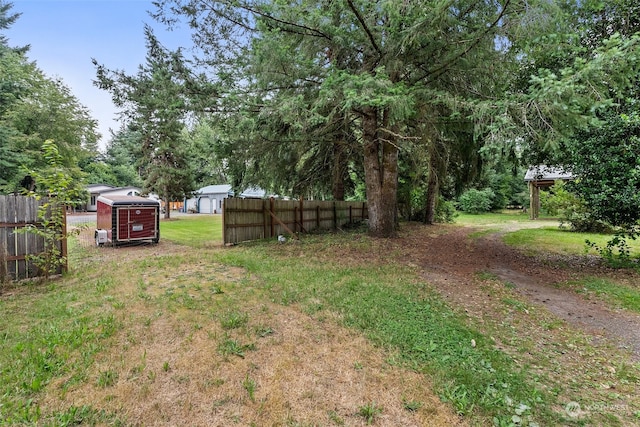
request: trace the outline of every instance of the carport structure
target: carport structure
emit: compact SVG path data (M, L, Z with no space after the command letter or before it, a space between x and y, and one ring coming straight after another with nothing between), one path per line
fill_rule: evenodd
M573 175L561 167L551 167L543 165L531 166L526 172L524 180L528 182L530 198L530 207L529 209L530 219L534 220L538 218L540 213L540 189L547 189L554 185L556 181L561 180L565 181L573 179Z

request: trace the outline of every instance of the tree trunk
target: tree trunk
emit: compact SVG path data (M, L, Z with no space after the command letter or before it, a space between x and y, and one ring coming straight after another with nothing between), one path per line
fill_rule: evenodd
M429 224L433 224L435 222L435 218L437 203L439 192L439 187L437 167L434 163L433 155L430 161L429 175L427 189L426 209L425 216L425 223Z
M342 140L338 140L333 142L333 159L332 182L332 194L334 200L343 201L345 198L345 186L344 184L347 166L345 151L345 142Z
M378 133L378 125L380 112L374 108L366 108L363 114L363 131L365 179L369 212L369 231L372 235L380 237L394 237L396 229L396 219L398 164L398 151L397 146L386 140L381 140Z
M164 201L165 208L164 217L166 220L170 219L170 202L168 197L169 192L168 189L165 188Z

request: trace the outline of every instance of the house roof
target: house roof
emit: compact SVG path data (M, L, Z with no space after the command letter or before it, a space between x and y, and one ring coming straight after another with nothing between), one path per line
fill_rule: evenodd
M564 180L569 180L573 179L572 173L566 170L561 167L550 167L545 165L531 166L527 171L524 178L525 181L536 181L543 180L547 181Z
M112 187L101 191L101 194L107 194L115 192L120 192L128 190L132 190L137 192L138 193L142 193L142 191L139 187L131 186L126 186L124 187Z
M193 193L196 195L213 194L227 194L231 192L231 185L225 184L220 185L211 185L203 187Z
M86 186L86 188L88 192L93 193L99 193L103 191L110 190L114 188L113 186L105 184L91 184Z

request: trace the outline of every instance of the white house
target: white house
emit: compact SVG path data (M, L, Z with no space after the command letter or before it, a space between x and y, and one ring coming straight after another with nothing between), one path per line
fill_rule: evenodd
M142 190L140 188L132 186L119 187L115 187L105 184L91 184L86 188L90 195L90 198L86 208L87 211L92 212L98 211L96 201L99 196L118 196L122 195L127 196L138 196L142 194ZM155 200L159 200L158 196L154 194L151 194L146 197Z

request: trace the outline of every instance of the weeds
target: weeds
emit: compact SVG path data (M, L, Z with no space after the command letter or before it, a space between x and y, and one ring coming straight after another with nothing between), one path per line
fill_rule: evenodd
M222 328L227 330L236 329L245 326L248 322L248 318L249 320L248 314L236 311L230 311L225 314L221 320L221 324Z
M255 328L255 332L258 337L263 338L264 338L270 335L273 335L275 332L271 327L262 325Z
M112 370L101 371L98 377L96 382L99 387L104 388L112 386L117 382L118 378L118 373Z
M420 409L423 405L421 402L415 401L411 401L404 399L403 400L403 406L407 411L414 412Z
M358 408L358 415L362 417L366 420L367 424L372 424L374 420L377 416L383 412L383 408L377 406L375 402L371 402Z
M219 344L218 349L219 353L224 356L234 355L243 358L245 357L245 351L251 351L256 349L255 344L240 344L238 340L229 338L226 338Z
M248 373L242 383L243 388L247 391L249 398L252 402L255 402L255 393L257 386L257 385L256 381L249 377Z

